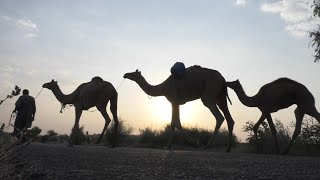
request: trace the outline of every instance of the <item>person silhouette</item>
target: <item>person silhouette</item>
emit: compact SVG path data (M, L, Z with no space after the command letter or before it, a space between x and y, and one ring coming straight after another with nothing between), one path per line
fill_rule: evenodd
M24 89L23 92L22 96L19 97L15 104L15 108L13 111L13 113L17 113L14 125L14 129L11 135L15 136L19 138L21 137L22 133L23 133L28 129L26 128L30 128L34 119L36 111L36 107L35 100L32 96L29 95L29 91L26 89Z

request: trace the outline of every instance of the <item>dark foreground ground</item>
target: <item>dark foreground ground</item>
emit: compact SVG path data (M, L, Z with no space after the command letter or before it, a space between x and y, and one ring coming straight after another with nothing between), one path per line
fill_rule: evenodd
M80 146L68 147L64 144L48 144L32 143L25 152L29 154L26 157L28 161L24 168L28 167L30 172L33 172L32 177L40 179L320 179L320 157L285 156L237 153L212 152L201 150L194 151L176 150L171 151L158 149L130 148L122 147L112 149L105 146Z

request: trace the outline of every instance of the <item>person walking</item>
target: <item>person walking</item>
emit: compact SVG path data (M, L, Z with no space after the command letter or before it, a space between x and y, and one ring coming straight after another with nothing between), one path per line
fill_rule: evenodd
M25 90L24 88L22 96L19 97L15 104L15 108L12 113L16 113L16 117L14 125L14 130L12 134L12 135L17 137L20 138L20 137L27 129L31 127L32 123L34 120L35 115L36 111L35 99L31 96L30 97L29 92L26 88Z

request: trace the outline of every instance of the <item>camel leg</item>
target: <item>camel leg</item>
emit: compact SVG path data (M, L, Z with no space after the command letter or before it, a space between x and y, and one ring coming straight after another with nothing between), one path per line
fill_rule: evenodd
M75 111L76 115L75 113L75 121L74 128L79 129L79 124L80 118L82 114L82 110L78 108L76 108Z
M212 144L224 120L224 118L218 108L216 104L214 103L210 103L210 104L205 101L202 99L203 102L205 106L209 108L211 112L214 116L216 119L216 124L215 129L207 144L205 148L207 148L211 147Z
M256 140L256 141L258 141L258 137L257 132L259 128L259 127L264 120L266 119L266 116L263 112L259 119L257 123L255 124L253 128L254 136ZM259 146L258 142L257 142L256 143L256 149L257 153L259 149Z
M259 119L257 123L254 125L253 129L255 136L256 140L258 138L257 134L257 130L258 132L259 127L266 118L267 115L263 113L262 114Z
M234 125L234 121L232 117L228 108L227 102L225 98L225 97L220 101L219 100L218 105L221 110L223 113L225 117L227 122L229 135L228 139L228 143L227 147L226 152L230 152L232 143L233 129Z
M167 146L168 149L171 149L172 144L174 135L175 127L175 121L172 113L172 118L170 128L170 135L169 140Z
M112 115L113 115L114 125L114 133L115 131L113 142L112 148L114 148L116 146L117 142L118 132L119 122L117 114L117 107L116 105L112 105L112 103L110 107L111 111Z
M219 97L221 97L225 98L226 96L227 95L222 93L224 92L220 90L223 90L219 88L219 86L213 84L209 82L210 83L207 82L205 86L206 88L202 95L201 100L206 107L210 109L211 112L214 116L216 120L216 125L214 131L207 144L205 148L210 148L224 120L224 118L217 106L217 102L215 101L219 101ZM221 101L220 103L224 102L220 100Z
M176 121L179 120L179 105L173 104L172 102L171 106L172 104L172 116L170 130L170 135L167 147L169 149L171 149L172 144L174 136L175 127L176 125Z
M289 151L295 140L301 132L302 120L303 120L304 112L302 112L299 108L299 106L295 111L296 123L294 132L290 142L289 143L289 144L284 152L282 153L283 155L288 154Z
M175 121L175 126L187 141L191 144L197 148L201 147L200 146L200 145L199 141L193 138L189 138L191 137L186 133L182 127L180 120L181 119L179 119Z
M73 144L71 136L75 135L76 131L79 131L79 121L82 114L82 109L76 107L75 110L75 123L70 136L69 141L69 146L72 146Z
M198 147L200 146L199 142L190 138L187 134L182 127L180 122L180 118L179 113L180 115L179 109L179 105L173 104L172 105L172 118L170 130L170 136L168 144L168 149L170 149L173 141L173 138L175 129L176 127L185 139L190 143Z
M110 109L113 117L114 123L114 132L115 132L114 136L113 143L112 147L115 147L117 143L118 132L119 122L117 112L117 106L118 96L118 92L117 94L116 90L114 95L110 100Z
M280 151L279 150L279 145L277 135L276 129L271 116L269 113L267 116L267 120L272 134L274 141L276 152L278 155Z
M107 127L111 121L111 120L106 111L105 108L98 108L98 109L101 113L105 120L105 124L101 134L100 134L99 138L96 143L97 144L99 144L100 143L105 132Z

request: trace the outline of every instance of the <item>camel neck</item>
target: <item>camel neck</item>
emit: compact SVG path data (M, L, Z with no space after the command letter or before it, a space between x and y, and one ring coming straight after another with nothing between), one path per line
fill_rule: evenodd
M142 78L139 78L136 82L141 88L145 93L151 96L164 96L164 83L162 83L158 85L150 85L146 80L144 77L140 77Z
M258 105L258 100L257 95L250 97L246 94L243 88L242 87L240 88L239 89L235 91L238 97L242 104L246 105L244 106L253 107L257 107Z
M53 89L52 90L53 94L54 94L58 101L62 103L63 104L73 104L74 94L75 93L72 93L68 95L63 94L60 88L58 87Z

